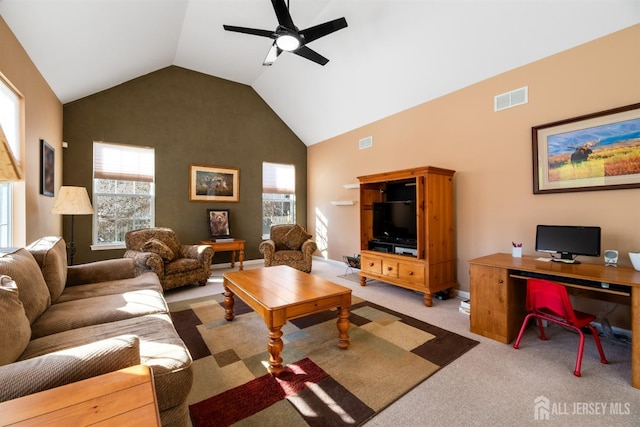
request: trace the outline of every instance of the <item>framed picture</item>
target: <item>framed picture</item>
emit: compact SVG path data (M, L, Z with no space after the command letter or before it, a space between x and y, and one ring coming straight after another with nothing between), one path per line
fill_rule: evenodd
M533 194L586 191L636 188L640 188L640 103L538 126L532 127L533 159Z
M208 215L208 221L210 233L210 238L223 238L231 236L230 221L230 215L229 210L210 209L207 211Z
M41 139L40 144L41 170L41 174L40 193L46 196L53 197L54 195L54 183L55 151L45 140Z
M189 201L195 201L218 202L239 202L239 169L222 167L197 165L191 164L189 174Z

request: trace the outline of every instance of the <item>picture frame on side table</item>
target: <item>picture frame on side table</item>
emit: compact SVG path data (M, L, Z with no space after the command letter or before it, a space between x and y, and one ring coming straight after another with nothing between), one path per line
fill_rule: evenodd
M40 194L51 197L54 197L55 185L55 150L44 140L40 138L41 175L40 190Z
M640 103L608 110L538 126L532 127L533 163L533 194L640 188Z
M189 167L189 201L222 202L239 202L239 168L198 165L191 164Z
M230 216L229 210L221 209L207 209L210 237L215 240L218 239L227 239L231 237Z

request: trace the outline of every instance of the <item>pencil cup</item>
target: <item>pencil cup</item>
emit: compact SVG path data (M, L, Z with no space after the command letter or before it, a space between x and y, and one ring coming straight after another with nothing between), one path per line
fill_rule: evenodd
M512 247L512 257L521 258L522 256L522 248L521 246L519 247Z

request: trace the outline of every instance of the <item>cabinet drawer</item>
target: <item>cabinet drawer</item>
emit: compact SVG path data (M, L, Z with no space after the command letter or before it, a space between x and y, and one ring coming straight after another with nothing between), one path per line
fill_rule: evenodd
M373 257L363 256L361 263L361 267L362 271L367 273L378 274L378 275L382 273L382 259Z
M424 265L421 263L412 263L398 262L398 278L412 283L423 284L424 282Z
M397 262L393 260L384 260L382 264L382 274L385 276L396 278L398 277L398 262Z

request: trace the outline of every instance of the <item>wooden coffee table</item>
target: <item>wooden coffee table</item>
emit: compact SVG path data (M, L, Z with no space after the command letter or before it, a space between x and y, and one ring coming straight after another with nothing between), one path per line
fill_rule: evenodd
M283 346L281 327L289 320L334 308L338 309L337 327L338 331L338 347L345 349L349 346L348 330L349 326L349 309L351 305L351 289L303 272L287 266L274 266L264 268L224 273L223 280L225 291L225 319L229 321L233 320L234 294L240 298L263 318L269 331L267 348L270 355L268 371L273 375L278 375L283 369L281 354Z

